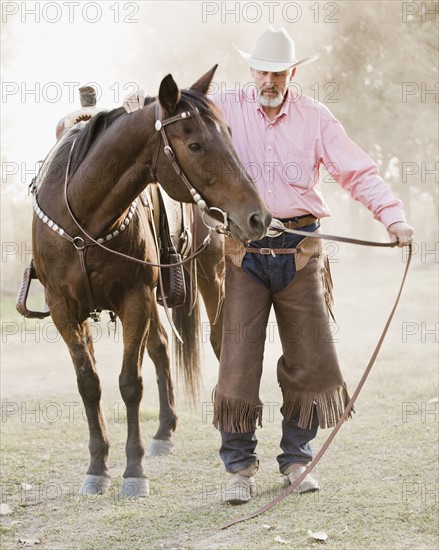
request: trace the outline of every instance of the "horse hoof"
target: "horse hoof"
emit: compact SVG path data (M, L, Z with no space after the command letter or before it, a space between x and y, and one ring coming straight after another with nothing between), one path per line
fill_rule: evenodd
M162 456L170 454L174 451L175 446L171 440L166 440L152 439L152 440L146 452L146 456L149 457Z
M91 496L100 494L104 494L109 488L111 484L111 480L109 476L87 474L85 478L82 486L80 490L80 495L85 496Z
M147 478L137 477L129 477L124 479L120 492L120 496L127 498L136 498L145 497L149 495L149 481Z

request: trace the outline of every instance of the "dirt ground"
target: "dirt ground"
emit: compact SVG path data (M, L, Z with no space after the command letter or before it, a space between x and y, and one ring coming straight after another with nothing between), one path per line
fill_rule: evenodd
M436 459L438 408L437 357L437 295L437 264L417 258L413 264L401 302L376 365L357 403L355 417L345 425L315 472L323 487L317 496L291 497L261 517L221 532L218 527L233 518L254 510L275 496L280 488L275 459L280 433L280 393L274 376L279 347L274 318L270 319L261 395L265 405L265 425L258 433L262 465L260 475L261 495L245 508L232 508L219 502L220 486L226 480L217 454L218 434L212 426L210 396L216 380L217 362L207 342L208 324L203 323L204 384L199 406L190 409L180 391L177 400L180 423L175 435L176 453L164 458L146 460L152 489L149 499L126 501L117 496L124 465L124 438L123 405L117 385L122 349L119 332L108 332L107 318L94 327L96 356L103 389L103 401L112 445L110 464L114 489L101 498L82 499L74 490L80 484L88 463L87 432L69 354L49 319L36 323L24 321L13 312L11 297L3 301L1 386L2 392L2 501L11 511L2 517L2 548L9 549L38 544L38 548L136 548L310 548L318 544L307 531L324 531L328 534L327 547L337 549L413 548L431 550L438 547L434 532L438 494ZM346 380L351 392L361 376L385 322L405 265L400 251L371 253L361 252L355 259L340 251L331 267L335 282L337 327L334 332ZM157 422L158 400L153 366L147 357L144 362L144 396L142 404L142 432L146 442L153 435ZM328 434L321 431L314 445L316 451Z

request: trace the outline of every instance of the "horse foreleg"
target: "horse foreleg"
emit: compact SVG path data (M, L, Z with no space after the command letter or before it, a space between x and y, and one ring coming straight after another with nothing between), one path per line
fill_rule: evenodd
M137 296L129 303L125 303L125 313L121 317L123 329L124 351L122 368L119 378L120 391L126 407L127 423L127 435L126 452L127 462L125 471L123 475L124 480L121 490L121 495L127 497L140 497L147 496L149 491L148 480L143 467L142 461L145 451L141 436L139 410L143 392L143 385L141 370L147 334L149 326L150 304L150 298L143 301Z
M61 310L58 302L57 307L51 307L51 313L55 324L66 343L70 352L76 372L78 388L84 404L89 430L89 440L90 464L80 492L84 495L104 494L110 486L111 482L108 472L107 461L109 450L109 444L104 417L101 406L101 388L99 378L95 368L95 361L92 340L87 321L80 323L67 322L67 313Z
M147 344L147 349L148 353L155 365L159 395L159 403L160 407L159 418L159 426L158 430L150 444L147 451L147 456L157 456L169 454L174 450L174 445L171 438L172 433L176 428L177 418L175 409L173 387L170 369L170 362L168 348L168 339L160 321L155 303L153 306L152 321L148 335Z

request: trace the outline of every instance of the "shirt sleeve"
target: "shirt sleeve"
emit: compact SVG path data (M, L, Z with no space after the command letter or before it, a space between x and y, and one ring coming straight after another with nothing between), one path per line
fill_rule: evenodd
M341 123L328 111L328 118L323 121L322 138L322 162L330 174L343 188L349 192L353 199L360 202L373 213L374 217L388 227L395 222L406 221L402 202L395 197L386 182L380 177L378 167L368 155L356 144L349 138Z

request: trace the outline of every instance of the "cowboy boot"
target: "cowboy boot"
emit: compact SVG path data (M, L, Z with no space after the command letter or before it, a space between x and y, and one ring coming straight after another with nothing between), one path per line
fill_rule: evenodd
M248 502L257 493L256 484L254 476L257 471L259 466L259 462L255 462L255 463L245 469L244 469L232 474L226 487L224 490L223 497L224 502L232 504L243 504Z
M288 465L283 473L287 478L288 484L293 484L298 477L306 470L307 464L297 463ZM292 492L301 493L310 492L319 490L319 484L317 480L313 478L310 474L307 474L297 487Z

